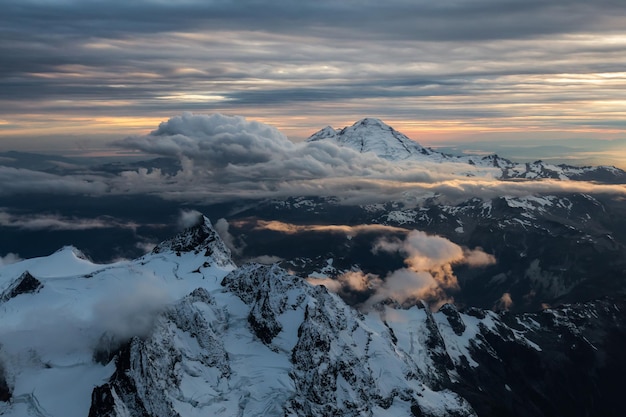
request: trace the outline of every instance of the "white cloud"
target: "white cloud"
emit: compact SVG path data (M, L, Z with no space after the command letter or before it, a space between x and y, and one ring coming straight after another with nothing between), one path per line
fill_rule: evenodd
M412 230L403 239L393 238L381 238L374 243L372 249L374 253L380 252L397 253L404 257L404 261L407 267L391 271L383 278L377 275L364 273L360 271L351 271L334 278L307 278L312 285L322 285L344 297L350 297L359 293L367 299L360 306L367 310L377 303L390 299L403 304L411 304L419 300L425 300L434 308L452 300L450 293L460 288L452 266L464 264L473 267L481 267L495 263L495 257L484 252L479 248L472 249L464 248L443 237ZM358 233L362 233L368 229L361 229Z
M119 341L125 341L134 336L145 336L153 327L157 315L166 308L171 299L165 290L156 286L143 283L141 284L129 284L122 293L109 294L93 306L93 322L107 334Z
M295 145L276 129L265 124L254 121L247 121L244 117L215 114L208 116L185 113L180 116L173 117L159 125L158 129L145 136L128 137L117 144L132 149L138 149L148 153L169 156L186 157L198 164L213 167L224 167L230 164L237 165L250 165L271 161L278 155L288 152Z
M284 260L283 258L277 256L271 255L261 255L251 258L247 259L247 262L255 262L263 264L272 264L280 262Z
M181 210L179 217L177 222L180 229L186 229L194 226L198 224L202 215L202 213L196 210Z
M364 273L361 271L349 271L334 278L307 277L307 281L313 285L323 285L333 292L337 293L346 298L351 293L361 293L366 294L376 292L383 284L383 282L378 275Z
M459 202L475 197L489 199L503 195L524 196L541 193L576 192L626 195L626 187L622 185L604 185L587 182L550 180L536 181L500 181L495 176L497 170L453 162L405 161L395 162L384 160L371 153L362 154L329 142L293 143L274 128L236 116L210 115L195 115L186 113L161 124L158 129L148 135L131 137L119 142L122 146L147 152L180 158L183 169L174 175L166 175L158 170L141 170L127 172L109 182L114 192L156 193L172 199L207 201L220 201L244 198L277 198L289 196L338 196L344 203L361 204L397 200L409 202L427 194L437 194L442 202Z
M22 260L19 256L18 254L10 252L3 256L0 255L0 266L12 264L18 262Z
M347 204L366 204L401 200L410 206L426 196L436 195L440 202L457 203L476 197L488 199L505 195L518 196L561 193L614 194L626 196L626 186L596 184L591 182L550 180L536 181L502 181L495 178L496 168L480 168L454 162L404 161L394 162L382 159L371 153L362 154L326 141L306 143L293 143L273 127L237 116L185 114L169 119L148 135L129 137L117 143L121 146L154 154L179 158L182 168L173 175L157 169L142 168L123 172L117 176L99 175L72 175L62 176L0 166L0 195L27 192L47 192L59 194L83 193L88 194L152 194L179 201L209 203L247 199L279 198L291 196L332 196Z
M222 217L215 222L214 227L217 233L218 233L222 240L231 251L231 253L237 256L241 256L243 251L245 248L245 244L237 244L233 235L229 231L229 224L227 220Z

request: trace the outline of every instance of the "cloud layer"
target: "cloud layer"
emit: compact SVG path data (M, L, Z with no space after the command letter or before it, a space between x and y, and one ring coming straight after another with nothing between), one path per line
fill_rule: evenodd
M199 1L169 2L146 0L133 2L4 0L0 28L0 55L9 57L0 69L0 135L5 146L38 148L55 145L74 150L76 138L85 146L93 136L119 136L130 130L144 132L166 116L182 111L237 113L269 121L291 136L303 138L325 124L343 125L364 115L374 115L398 122L400 128L421 131L433 138L494 132L503 137L519 131L536 138L552 138L559 132L566 132L569 138L617 138L624 133L624 24L625 10L620 1L602 0L541 1L501 0L432 2L392 0L387 2L275 1ZM47 137L48 141L22 141L22 137L35 138Z
M241 198L264 198L294 196L338 196L345 202L357 204L395 200L412 201L426 195L439 195L442 201L459 202L473 197L492 198L504 195L521 196L537 193L577 192L626 194L625 186L602 185L580 182L555 180L506 182L497 179L498 170L450 162L407 161L393 162L381 159L370 153L362 154L326 141L293 143L273 128L240 117L217 115L206 116L187 113L161 124L158 129L145 136L134 136L117 143L122 146L164 156L180 158L183 169L175 175L164 175L159 170L126 172L111 184L113 190L154 192L172 198L225 200Z
M247 199L282 198L292 196L332 196L347 204L364 204L393 201L415 204L427 197L436 196L443 203L457 203L475 197L489 199L505 195L520 196L566 192L577 193L626 195L626 187L622 185L604 185L580 181L499 181L499 169L472 166L453 162L406 161L394 162L382 159L371 153L362 153L325 141L294 143L274 128L239 116L207 115L185 113L160 124L158 128L149 134L130 136L116 144L132 151L136 150L180 160L180 171L163 171L158 168L140 168L115 174L107 172L82 170L80 174L64 175L0 166L0 196L27 193L82 194L95 195L151 194L178 201L210 203ZM264 227L279 227L269 224Z
M139 226L134 223L124 223L109 217L103 217L87 219L48 214L30 214L26 216L13 214L0 209L0 227L7 227L33 231L34 230L79 230L100 229L119 228L135 230Z

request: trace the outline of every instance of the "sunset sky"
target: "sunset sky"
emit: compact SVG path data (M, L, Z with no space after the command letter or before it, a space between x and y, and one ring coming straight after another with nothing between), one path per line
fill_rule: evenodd
M0 32L0 151L13 150L49 151L96 150L117 139L154 130L160 122L184 112L237 114L272 125L296 142L327 125L341 128L365 116L378 117L424 145L494 142L501 147L558 146L626 167L626 7L622 0L502 0L394 1L138 0L2 0Z

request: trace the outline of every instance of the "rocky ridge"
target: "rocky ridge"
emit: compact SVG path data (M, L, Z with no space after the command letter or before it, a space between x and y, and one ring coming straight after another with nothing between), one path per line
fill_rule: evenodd
M52 303L51 290L59 297L64 286L55 284L71 278L83 300L93 296L93 288L124 276L128 282L146 279L153 285L161 285L174 297L152 313L148 330L124 339L119 337L107 355L96 355L90 342L74 367L93 376L89 383L96 386L89 397L69 405L57 400L64 394L52 386L41 385L42 378L60 378L67 368L61 361L65 354L38 348L32 354L39 359L24 362L11 347L0 349L0 384L0 414L7 416L42 415L136 416L257 415L312 416L346 415L351 416L545 416L564 413L568 415L617 415L619 378L626 365L618 353L626 338L623 298L602 300L523 314L474 309L461 310L447 303L435 312L423 303L403 308L392 300L383 301L367 311L358 311L322 286L315 286L275 265L246 264L236 269L227 265L228 251L221 250L223 243L205 219L139 260L111 265L88 265L84 259L76 259L77 267L66 266L67 275L44 276L45 266L66 253L0 269L2 283L19 281L20 270L27 268L44 284L40 291L20 294L6 301L4 307L25 315L33 302ZM101 342L112 330L93 333ZM200 242L199 249L187 243ZM80 289L85 282L91 290ZM209 239L210 253L204 245Z

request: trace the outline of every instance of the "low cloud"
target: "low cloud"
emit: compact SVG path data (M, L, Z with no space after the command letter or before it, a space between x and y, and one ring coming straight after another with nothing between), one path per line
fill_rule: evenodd
M364 273L361 271L350 271L333 278L327 278L311 277L307 278L308 282L314 285L324 285L330 290L337 293L345 295L355 292L357 293L374 292L382 285L382 281L378 275Z
M539 194L573 193L626 195L626 186L602 184L580 181L543 180L539 181L503 181L498 179L499 169L491 167L480 167L453 161L388 161L370 153L363 154L328 141L293 143L273 127L237 116L185 114L161 123L157 129L146 135L129 137L117 142L115 146L178 159L182 168L173 174L157 169L140 168L115 175L96 174L70 175L64 176L0 166L0 196L28 192L70 194L153 194L167 199L207 204L245 199L281 198L295 196L336 197L342 204L366 204L402 201L406 206L417 205L427 196L436 196L439 202L454 204L476 197L487 200L503 196L525 196Z
M261 255L251 258L247 259L248 262L255 262L263 264L272 264L280 262L284 260L283 258L277 256L271 255Z
M349 272L334 279L326 278L308 278L309 282L314 285L323 285L345 298L353 298L358 294L366 300L360 303L362 308L369 309L378 303L390 299L404 305L410 305L421 299L428 302L432 308L438 308L442 303L454 301L448 293L459 290L459 285L453 270L454 265L467 265L471 267L481 267L495 263L495 258L478 248L472 249L464 248L441 236L431 235L413 229L403 240L383 238L374 243L372 252L398 253L403 256L407 267L390 272L383 278L377 275L360 272Z
M100 300L93 308L93 321L108 335L114 339L123 342L135 336L145 337L153 328L157 315L165 309L171 301L170 297L164 289L145 283L140 284L131 284L121 293L112 294Z
M71 306L62 306L52 307L36 304L26 310L15 323L3 326L0 333L2 348L0 352L10 358L10 363L15 370L22 370L32 366L41 367L43 363L60 357L67 358L67 352L72 352L77 361L89 360L95 349L105 349L113 348L135 336L142 337L147 336L154 327L158 315L166 309L172 301L170 295L163 289L151 282L131 283L119 281L120 285L115 285L95 299L88 297L80 301L85 309L78 314Z
M11 264L16 263L22 260L18 254L10 252L3 256L0 255L0 266L8 265Z
M237 256L241 256L245 247L245 243L238 243L233 235L229 231L229 224L227 220L223 218L219 218L214 225L215 229L221 238L222 240L231 251L231 253Z
M514 303L511 297L511 293L506 292L504 293L503 293L500 299L496 302L494 306L494 310L499 311L508 311L512 307Z
M74 194L100 195L106 193L108 189L105 178L93 176L63 176L25 169L14 168L0 165L0 196L27 193Z
M85 230L96 229L121 228L135 230L139 226L131 222L122 222L110 217L99 217L90 219L70 217L48 214L39 214L17 215L9 213L5 211L0 211L0 226L32 231L45 230Z
M141 242L141 241L135 243L135 247L141 250L145 253L149 253L150 252L156 247L158 243L156 242Z
M205 166L223 168L229 165L237 166L258 164L271 161L296 146L276 129L272 127L256 121L249 121L242 117L217 114L202 116L185 113L180 116L173 117L166 122L161 123L157 129L145 136L137 136L129 137L116 143L121 147L140 150L147 153L168 156L183 157Z
M199 223L200 219L203 214L196 210L181 210L177 222L179 229L183 230L194 226Z
M363 233L397 232L404 233L408 233L409 229L399 227L376 224L368 224L352 226L346 225L299 225L277 221L256 220L255 230L267 230L279 232L287 234L294 234L306 232L317 232L340 233L352 236Z
M141 192L156 193L167 198L178 199L225 201L243 198L278 198L292 196L334 196L348 204L367 204L394 200L409 203L419 201L422 196L436 194L441 202L458 203L474 197L489 199L505 195L518 196L564 192L626 195L626 187L622 185L602 185L588 182L551 180L533 181L502 181L497 178L499 169L473 166L451 160L440 162L418 161L390 161L382 159L371 153L362 154L328 141L293 143L272 127L240 117L215 114L210 116L186 113L161 124L158 129L147 135L130 137L118 142L118 146L159 155L179 158L183 168L174 175L166 175L158 170L141 170L125 172L110 181L113 192Z

